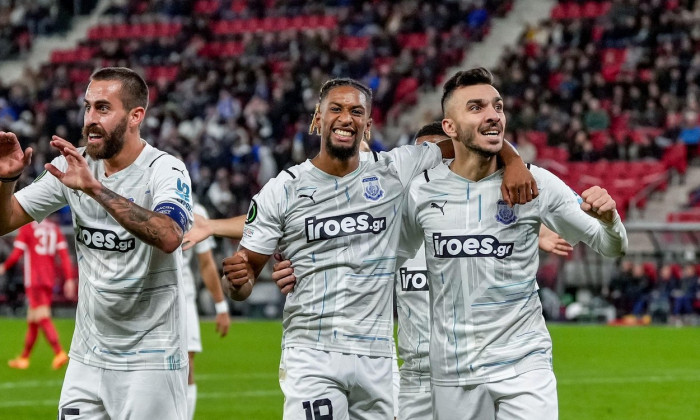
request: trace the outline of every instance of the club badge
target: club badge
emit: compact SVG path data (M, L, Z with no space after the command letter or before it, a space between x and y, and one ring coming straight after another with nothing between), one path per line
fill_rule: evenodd
M514 208L509 207L507 203L503 200L498 200L497 205L497 211L495 217L497 221L505 225L509 225L513 223L517 220L517 216L515 215Z
M384 196L384 192L381 187L378 177L374 176L362 178L363 187L364 191L364 197L369 201L377 201Z

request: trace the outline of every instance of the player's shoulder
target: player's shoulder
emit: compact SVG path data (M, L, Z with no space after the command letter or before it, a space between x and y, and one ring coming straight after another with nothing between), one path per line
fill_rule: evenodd
M439 184L446 178L450 170L449 167L449 161L443 161L443 162L432 168L423 171L412 179L409 188L413 191L418 191L433 188L439 188Z
M259 195L271 194L275 197L279 197L279 194L284 194L285 189L289 185L298 183L302 179L307 176L307 174L312 168L312 163L307 159L305 162L286 168L281 171L274 177L269 180L261 189Z
M142 165L148 168L157 170L169 166L183 174L186 169L184 162L166 151L161 150L147 143L142 151L144 158L140 160Z

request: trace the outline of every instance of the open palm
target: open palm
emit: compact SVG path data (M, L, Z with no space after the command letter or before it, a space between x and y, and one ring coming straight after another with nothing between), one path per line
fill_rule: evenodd
M26 166L28 166L31 160L32 150L30 147L24 152L23 152L15 134L8 132L0 132L0 178L11 178L21 173Z
M96 181L88 165L86 160L77 150L72 144L60 138L54 136L51 145L60 151L65 158L68 165L64 173L52 164L46 164L45 168L61 182L68 187L77 190L86 191L90 188L95 185Z

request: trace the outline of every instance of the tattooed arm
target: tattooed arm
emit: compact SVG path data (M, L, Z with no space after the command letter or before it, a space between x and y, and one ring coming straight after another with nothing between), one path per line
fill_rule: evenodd
M50 163L44 167L62 183L72 189L82 191L95 200L121 225L127 230L142 241L167 253L173 252L180 246L183 236L183 230L173 219L165 214L146 209L136 204L105 187L93 176L84 157L68 142L55 136L50 144L57 148L66 159L68 166L64 173Z
M108 189L98 182L99 186L89 190L83 191L98 202L121 225L128 231L145 243L168 253L175 251L182 244L183 232L179 225L171 218L164 214L148 210L136 204Z

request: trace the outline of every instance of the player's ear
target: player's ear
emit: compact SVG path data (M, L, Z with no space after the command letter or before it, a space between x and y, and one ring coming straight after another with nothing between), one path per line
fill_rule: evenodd
M129 111L129 118L128 116L129 122L128 120L129 125L133 127L133 126L138 127L141 123L145 117L145 109L142 107L136 107Z
M369 118L367 122L366 127L363 134L363 138L365 141L369 142L371 138L371 134L372 118Z
M320 102L316 104L315 110L311 120L311 123L309 127L309 134L314 134L314 132L319 135L321 134L320 127Z
M450 118L444 118L442 121L442 126L443 130L448 136L452 138L456 137L456 128L454 120Z

